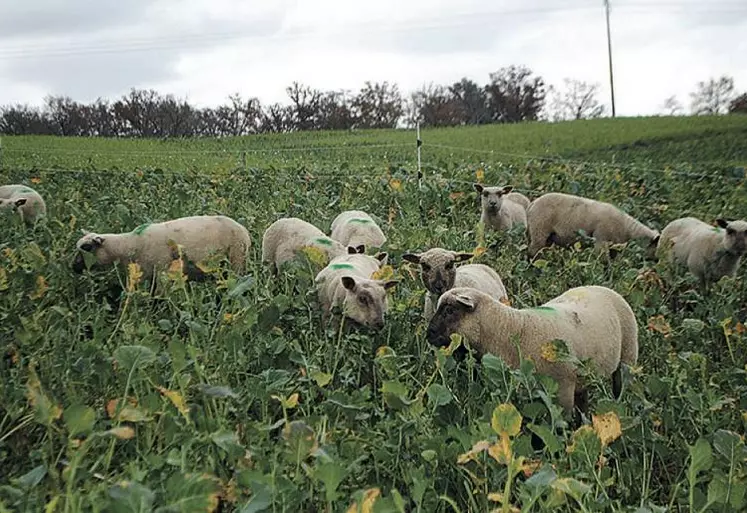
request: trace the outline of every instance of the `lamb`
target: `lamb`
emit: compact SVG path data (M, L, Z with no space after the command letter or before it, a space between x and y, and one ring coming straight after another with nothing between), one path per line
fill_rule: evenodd
M579 238L578 231L582 230L595 239L595 247L601 248L613 243L623 243L633 239L649 240L648 248L652 253L658 241L659 232L650 228L611 204L595 200L563 193L546 193L533 201L527 210L527 218L530 241L528 252L530 258L534 257L542 248L554 243L560 246L569 246Z
M521 225L526 226L527 222L526 211L530 203L529 199L521 193L512 192L513 186L508 185L504 186L486 187L474 182L474 188L481 196L481 216L480 221L486 228L501 231L509 230L515 225Z
M77 253L73 265L73 270L79 274L86 268L84 253L95 255L95 262L93 267L98 268L118 263L125 265L134 262L140 265L145 279L150 279L154 273L165 269L177 257L169 241L182 246L184 256L194 262L199 262L214 254L226 253L234 271L241 272L245 269L247 254L251 246L251 239L247 229L231 218L222 215L181 217L165 222L144 224L127 233L116 233L101 234L88 232L76 242Z
M471 288L455 288L442 295L437 306L437 310L428 327L427 336L429 343L437 347L447 346L453 333L461 334L480 355L490 353L500 357L513 369L520 365L519 353L512 337L517 336L522 358L532 358L538 373L548 375L559 383L558 399L560 404L567 412L573 410L577 395L583 395L584 391L571 362L550 361L543 356L549 354L545 344L559 339L565 342L571 354L580 360L589 359L598 371L611 378L614 396L619 399L622 388L621 364L635 365L638 358L638 327L634 313L623 297L609 288L598 286L584 286L570 289L539 307L523 309L516 309L505 305L482 292Z
M23 221L28 225L34 224L38 220L46 215L46 205L41 195L33 189L27 186L19 184L8 185L0 186L0 210L12 210L18 213Z
M351 210L340 213L333 221L331 227L331 238L345 245L357 246L362 245L366 247L379 248L383 246L386 241L386 237L381 229L371 217L368 213L360 210Z
M473 253L459 253L441 248L432 248L427 251L419 254L408 253L401 255L404 260L421 265L421 279L428 292L425 299L424 316L426 320L430 320L433 315L435 307L440 296L448 290L457 287L471 287L481 291L499 301L508 299L505 287L498 273L491 268L483 264L468 264L456 268L455 264L468 260L473 257Z
M747 222L740 220L730 222L720 218L716 220L717 227L712 226L694 217L685 217L670 222L662 231L656 251L659 256L670 255L677 263L687 266L688 270L699 279L701 286L705 287L725 276L734 276L742 258L747 251Z
M360 245L351 250L339 242L327 236L319 228L304 220L294 217L280 219L272 223L264 232L262 242L262 262L271 264L273 273L277 273L283 264L294 259L299 251L305 247L314 247L326 253L328 260L347 253L361 253L365 252L365 246Z
M332 259L328 265L318 273L315 279L324 318L328 318L334 307L338 306L342 308L343 315L358 324L379 329L383 327L385 314L388 308L387 290L399 283L395 280L384 280L372 279L371 275L377 271L387 258L387 253L379 253L376 257L360 254L348 254Z

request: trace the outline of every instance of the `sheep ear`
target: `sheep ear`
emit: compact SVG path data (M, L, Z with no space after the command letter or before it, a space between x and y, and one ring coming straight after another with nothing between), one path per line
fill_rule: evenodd
M510 193L513 189L513 186L509 185L503 187L501 192L503 193L501 194L506 194Z
M386 252L380 252L375 255L375 258L380 261L381 264L384 265L386 264L388 257L388 253Z
M409 262L417 264L421 263L420 262L420 255L411 253L406 253L402 255L402 259Z
M355 247L353 246L347 246L346 251L347 249L347 254L357 254L357 251Z
M455 262L458 263L468 260L474 256L474 254L472 253L455 253L454 258L455 258Z
M93 242L98 246L102 246L105 240L103 237L99 236L96 236L92 238Z
M726 229L728 225L728 221L722 218L715 219L718 226L724 229Z
M475 183L473 183L473 186L475 190L479 193L483 193L482 192L484 188L481 184Z
M19 198L19 199L15 201L15 206L18 207L19 207L27 203L27 198Z
M348 290L352 292L354 292L356 287L356 283L354 278L350 276L344 276L340 279L344 287Z
M365 249L366 249L364 244L358 245L355 249L358 254L365 254Z
M459 295L455 295L455 300L456 298L457 303L464 307L469 311L471 311L475 309L474 301L471 297L461 294L457 294Z
M80 230L83 235L87 235L92 232L82 228Z
M399 283L399 281L397 280L390 280L386 281L379 281L379 282L383 287L386 291L387 290L393 287Z

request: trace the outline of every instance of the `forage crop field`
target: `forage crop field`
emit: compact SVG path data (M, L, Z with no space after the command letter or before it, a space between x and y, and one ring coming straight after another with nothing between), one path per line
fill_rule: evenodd
M0 225L0 511L245 512L631 511L745 511L747 483L747 283L744 269L703 293L692 278L665 263L646 260L644 249L631 242L609 263L584 241L569 249L547 249L531 264L525 257L526 239L520 232L482 232L474 183L511 184L531 198L553 190L609 201L659 231L674 218L691 215L705 220L747 218L747 116L689 118L647 118L428 130L422 133L422 176L418 178L414 131L365 131L258 136L223 140L146 141L4 136L0 142L0 184L25 183L46 198L49 216L28 230L6 215ZM640 362L626 371L622 398L614 401L609 383L581 365L591 392L589 414L580 420L563 414L556 400L557 384L534 372L531 360L514 370L492 355L456 363L449 349L434 349L425 341L424 290L416 267L401 260L402 253L438 246L467 252L499 271L514 307L534 307L577 285L598 284L618 290L632 306L639 324ZM326 230L338 212L353 208L370 211L388 236L389 265L382 272L401 280L390 292L386 325L380 332L322 323L312 279L322 263L312 251L274 278L259 260L263 229L280 217L299 216ZM129 231L142 224L195 214L228 214L249 229L254 244L244 273L214 274L213 282L187 283L178 264L162 274L153 292L133 268L73 274L71 266L81 229L105 233ZM562 351L544 355L563 359Z

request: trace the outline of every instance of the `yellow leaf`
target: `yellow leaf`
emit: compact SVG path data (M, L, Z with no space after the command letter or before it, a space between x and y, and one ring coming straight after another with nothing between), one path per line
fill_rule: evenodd
M9 286L6 270L4 268L0 267L0 291L3 291L8 290Z
M183 397L179 392L166 389L166 388L158 386L157 388L161 394L167 397L181 414L185 417L185 419L189 420L189 409L186 405L185 401Z
M392 190L397 191L401 191L402 189L402 185L401 180L393 178L392 178L389 183L390 186Z
M525 477L531 477L542 465L542 460L526 460L522 465L521 469Z
M371 274L371 279L380 280L389 280L394 277L394 273L393 269L391 265L383 265L380 269Z
M577 448L577 444L579 441L587 436L594 436L599 437L593 427L588 425L584 425L575 431L572 436L572 443L566 448L566 452L571 453L575 452Z
M233 314L229 313L224 313L223 319L224 323L229 324L232 322L233 322L234 316Z
M167 274L168 278L174 281L178 281L184 279L183 266L183 261L180 259L175 259L171 261L171 262L167 270Z
M60 495L56 496L47 503L44 510L45 513L53 513L55 510L59 501L60 497Z
M380 488L372 488L366 490L363 495L360 512L363 513L373 513L373 506L376 500L380 494ZM348 509L346 513L354 513L358 512L358 506L357 502L353 502L353 503Z
M483 246L479 246L475 248L473 252L475 258L479 257L486 253L487 249Z
M511 302L509 298L504 296L498 301L501 303L507 306L511 306Z
M315 265L321 267L325 266L328 260L327 254L322 250L316 247L312 246L304 246L300 251Z
M109 417L112 418L114 417L118 403L119 399L112 399L106 403L105 408ZM136 398L130 397L126 399L130 405L134 407L138 404Z
M135 434L134 429L128 426L121 426L123 427L118 427L108 430L107 433L111 434L117 438L125 440L133 438Z
M135 288L141 280L143 273L141 269L139 264L135 262L128 263L128 277L127 290L130 292L134 291Z
M298 393L294 393L287 399L286 404L286 408L295 408L298 404L299 399L299 395Z
M609 412L601 415L592 415L592 421L593 427L602 442L604 447L621 436L622 434L620 419L614 411Z
M522 416L512 403L504 403L497 406L494 410L491 419L491 427L496 433L502 436L505 434L509 436L517 436L521 430Z
M37 177L34 177L30 179L31 183L36 184L42 183L40 182L42 181L41 179Z
M395 354L392 348L386 345L384 345L377 348L376 353L376 358L379 358L387 356L391 356Z
M469 451L458 456L457 461L458 464L464 464L469 461L474 460L477 455L483 452L488 449L491 445L487 440L483 440L475 443Z
M555 345L551 342L547 342L541 346L541 352L540 354L542 358L549 362L555 362L557 359L557 354Z
M489 501L498 502L503 502L503 496L501 493L495 492L491 492L493 493L489 493L487 497Z
M48 286L45 279L43 275L38 275L36 281L36 288L34 293L28 297L33 300L37 299L41 299L45 294L48 289Z
M485 173L484 169L481 167L476 170L476 181L479 183L483 183L485 178Z
M649 319L648 324L648 329L652 331L656 331L664 336L664 338L668 338L671 334L671 328L669 324L663 316L664 315L658 315Z
M119 412L116 416L116 420L123 422L142 422L152 420L145 411L139 408L132 406L124 406Z
M507 465L510 463L513 457L510 441L506 433L502 433L499 441L489 447L488 450L489 455L500 464Z

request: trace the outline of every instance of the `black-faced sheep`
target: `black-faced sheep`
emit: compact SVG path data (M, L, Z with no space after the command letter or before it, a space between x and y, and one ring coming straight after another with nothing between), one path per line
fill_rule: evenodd
M33 189L27 186L19 184L8 185L0 186L0 210L12 210L18 213L25 224L34 224L37 220L46 215L46 205L41 195Z
M226 253L233 270L239 273L244 271L248 252L251 246L251 238L246 228L234 220L225 216L197 216L185 217L163 222L142 225L127 233L111 233L101 234L88 232L76 242L77 252L73 265L73 270L80 274L85 268L84 252L95 256L94 267L103 267L117 263L126 265L132 262L139 264L146 279L152 277L153 273L166 269L176 256L169 241L182 246L184 255L192 262L199 262L215 254Z
M387 253L380 253L374 257L361 254L353 254L345 255L332 259L328 265L318 273L315 279L319 299L323 309L323 317L327 320L334 307L341 307L344 316L360 325L377 328L383 327L385 315L388 309L387 290L397 284L397 280L380 280L371 278L372 274L379 270L382 263L386 262Z
M517 368L520 362L519 353L511 338L517 337L522 358L532 358L538 373L548 375L559 383L558 400L566 411L573 409L576 394L581 392L575 368L570 362L550 361L543 356L543 345L558 339L563 340L573 355L580 360L589 359L600 372L611 377L615 396L619 398L622 385L620 364L635 365L638 357L638 329L635 315L625 299L613 290L598 286L586 286L571 289L537 308L517 309L506 305L473 288L455 288L443 294L439 300L437 310L428 327L427 336L429 343L438 347L448 346L451 333L463 336L480 355L488 353L501 357L510 367Z
M379 248L383 246L386 241L386 237L381 229L371 217L368 213L360 210L351 210L340 213L333 221L331 227L331 238L346 246L358 246L363 245L367 248Z
M729 222L723 219L716 219L717 226L712 226L694 217L686 217L672 221L662 230L656 252L660 256L670 255L678 264L686 266L691 273L697 277L703 287L714 283L724 276L734 276L742 258L747 251L747 222L739 220Z
M583 230L588 237L593 237L597 248L604 247L611 243L622 243L635 239L645 239L648 243L648 248L652 254L658 239L659 233L643 224L631 216L609 203L563 193L546 193L533 201L527 210L527 218L530 241L528 253L531 259L544 247L554 244L561 246L569 246L579 239L578 231Z
M515 225L526 225L527 221L526 211L530 203L529 199L522 194L513 191L513 187L509 185L505 186L485 187L474 182L474 189L480 194L481 202L481 216L480 221L486 228L501 231L509 230Z
M457 287L472 287L485 293L497 300L507 300L506 288L497 272L484 264L468 264L456 267L456 264L466 261L473 257L473 253L461 253L441 248L432 248L420 254L408 253L401 255L404 260L420 265L422 281L428 292L425 299L424 312L425 319L429 321L432 316L439 297L448 290Z

